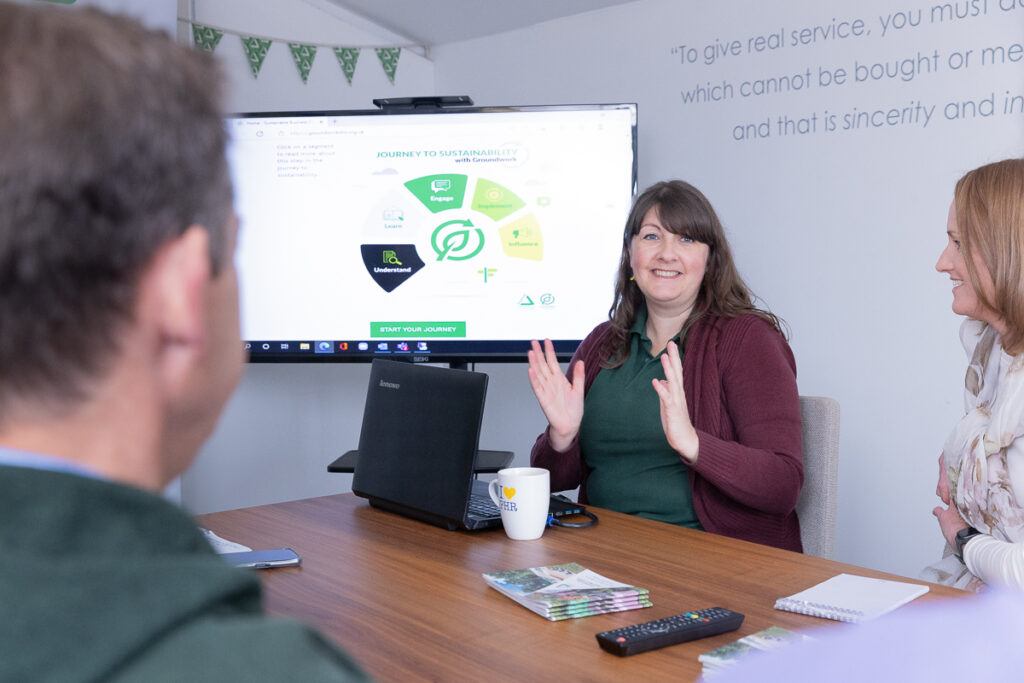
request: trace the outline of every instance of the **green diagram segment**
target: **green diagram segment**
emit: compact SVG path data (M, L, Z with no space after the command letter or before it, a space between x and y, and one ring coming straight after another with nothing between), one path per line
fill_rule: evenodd
M524 206L525 202L513 192L494 182L482 178L478 180L474 194L471 208L489 217L496 222L500 221Z
M463 204L467 185L467 176L460 174L438 174L414 179L405 183L405 187L429 210L434 214L445 210L461 208Z
M504 226L499 229L502 249L507 256L539 261L543 259L543 241L539 224L534 214L528 214Z

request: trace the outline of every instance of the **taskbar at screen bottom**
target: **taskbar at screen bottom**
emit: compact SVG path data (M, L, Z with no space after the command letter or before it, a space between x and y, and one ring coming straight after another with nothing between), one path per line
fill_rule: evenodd
M250 362L298 362L341 361L368 362L376 358L407 359L418 362L428 362L434 360L442 362L452 359L463 359L471 361L504 360L525 361L531 340L442 340L379 340L275 340L242 341ZM575 351L581 340L551 340L559 359L567 360Z

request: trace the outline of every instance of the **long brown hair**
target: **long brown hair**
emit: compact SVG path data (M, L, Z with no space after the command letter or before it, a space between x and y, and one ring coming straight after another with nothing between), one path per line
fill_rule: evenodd
M1006 324L1006 333L1000 341L1007 353L1019 353L1024 350L1024 159L1017 158L992 163L970 171L957 182L954 193L954 206L967 274L980 303L998 314ZM991 299L981 285L976 258L986 267L994 285Z
M644 217L652 207L656 209L662 225L673 234L687 237L707 245L709 252L705 274L694 306L681 331L684 336L695 321L706 315L733 317L748 313L759 316L786 337L784 322L772 313L755 306L755 298L738 273L721 223L707 198L695 187L681 180L660 181L637 196L625 225L620 263L612 306L608 309L612 329L604 344L609 357L602 366L610 368L619 366L626 360L629 350L629 332L645 302L644 296L631 276L630 251L633 237L639 233Z

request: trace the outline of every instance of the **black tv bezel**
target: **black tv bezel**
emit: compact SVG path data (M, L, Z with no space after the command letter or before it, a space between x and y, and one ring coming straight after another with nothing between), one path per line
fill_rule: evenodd
M408 350L389 350L383 353L374 347L383 340L361 339L306 339L302 340L242 340L249 363L369 363L376 358L411 362L446 363L453 367L463 367L475 363L503 363L526 362L529 340L458 340L428 341L428 352L414 350L416 339ZM473 100L458 98L413 98L416 106L388 106L389 100L381 100L377 109L276 111L270 112L240 112L228 114L225 120L260 118L372 116L409 116L483 113L573 111L628 109L632 111L632 134L633 162L631 172L631 196L635 196L638 188L638 108L636 103L615 103L479 106L465 103ZM551 341L559 361L569 361L582 339ZM317 350L323 342L331 344L331 352ZM360 342L370 345L366 351L357 350ZM298 350L302 344L310 345L308 350ZM263 344L271 345L269 349L262 349ZM349 348L342 350L341 344L347 344ZM288 349L280 348L287 343Z

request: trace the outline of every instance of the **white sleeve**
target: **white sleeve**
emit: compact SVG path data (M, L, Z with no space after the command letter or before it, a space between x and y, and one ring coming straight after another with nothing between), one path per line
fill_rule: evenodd
M1024 588L1024 544L1005 542L988 535L980 535L969 540L963 550L964 560L968 569L987 584L1010 586L1019 589Z

